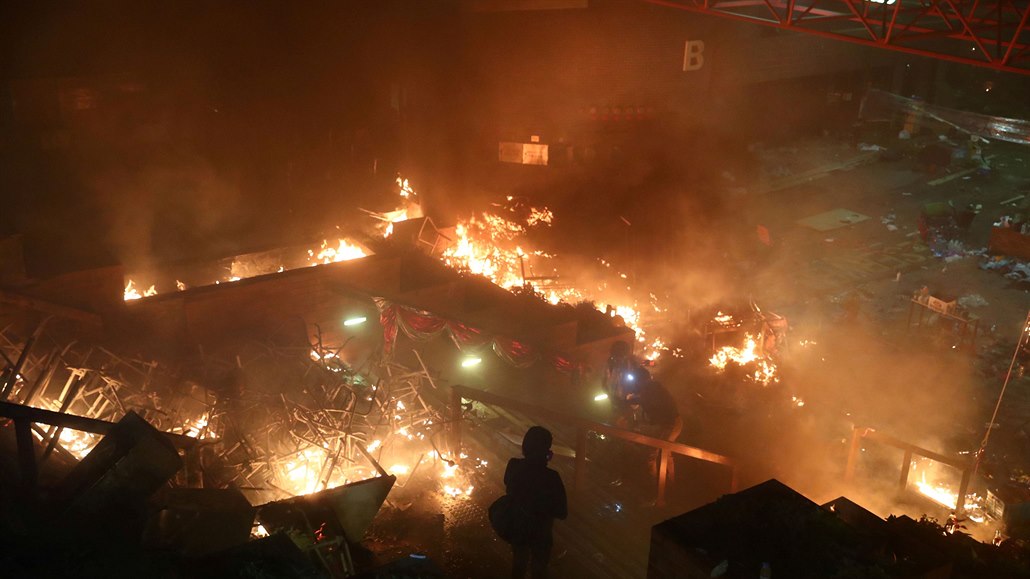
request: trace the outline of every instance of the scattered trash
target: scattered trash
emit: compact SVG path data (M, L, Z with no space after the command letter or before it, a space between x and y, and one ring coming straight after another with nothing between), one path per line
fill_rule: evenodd
M1030 282L1030 263L1018 263L1012 266L1011 271L1004 275L1006 278L1018 281L1025 281Z
M1000 271L1008 279L1019 282L1030 282L1030 262L1023 262L1012 258L996 256L985 260L978 265L981 269L989 271Z
M899 140L908 140L911 138L911 134L906 130L905 131L904 129L899 132L898 137Z
M959 305L967 309L987 306L989 303L980 294L971 294L961 297L957 300Z
M887 149L875 144L860 143L857 148L862 151L882 151Z
M975 249L966 247L962 241L955 239L944 239L940 237L935 237L929 240L929 247L931 252L935 257L942 258L949 263L961 259L969 257L987 255L987 247Z

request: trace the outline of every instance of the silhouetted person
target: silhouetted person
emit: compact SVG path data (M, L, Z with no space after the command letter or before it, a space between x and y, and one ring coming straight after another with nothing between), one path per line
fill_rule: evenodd
M533 578L545 577L553 543L552 532L553 520L567 518L567 500L564 486L559 474L546 466L553 455L551 451L552 435L547 429L534 425L525 434L522 445L524 459L513 458L508 462L504 478L507 493L517 505L525 509L527 516L524 522L528 527L518 534L520 539L512 541L513 557L512 578L522 579L529 568Z
M641 367L632 354L630 345L624 341L617 341L612 344L603 379L603 389L608 395L614 414L614 423L621 428L630 428L633 421L632 414L627 401L630 395L635 392L634 371Z
M676 442L683 428L683 422L679 412L676 400L662 384L652 379L646 370L641 369L633 374L638 385L638 393L630 399L633 405L639 405L642 416L640 429L643 433L653 437L672 442ZM649 468L652 475L656 476L658 472L659 449L653 447L649 453ZM668 466L668 473L670 477L674 475L674 461L670 455Z

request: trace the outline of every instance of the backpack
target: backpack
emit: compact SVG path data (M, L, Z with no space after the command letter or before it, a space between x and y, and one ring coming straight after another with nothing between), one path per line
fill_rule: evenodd
M495 500L488 509L488 517L492 528L501 539L511 544L518 545L529 544L537 525L534 517L510 495L506 494Z

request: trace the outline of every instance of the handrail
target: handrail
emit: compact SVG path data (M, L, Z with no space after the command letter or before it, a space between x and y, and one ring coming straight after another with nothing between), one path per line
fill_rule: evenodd
M586 432L595 432L662 450L658 481L658 505L664 504L669 452L730 467L732 471L731 492L736 491L738 481L739 467L734 460L726 456L686 444L656 438L603 423L492 393L459 385L452 385L452 443L456 448L460 446L460 433L461 399L467 399L495 405L574 426L578 430L576 447L574 488L580 487L585 466L586 440Z

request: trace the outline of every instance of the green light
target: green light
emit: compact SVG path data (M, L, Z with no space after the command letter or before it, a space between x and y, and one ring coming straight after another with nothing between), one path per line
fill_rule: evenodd
M355 318L350 318L344 321L343 324L345 326L354 326L362 324L367 321L367 317L353 317Z
M475 366L481 363L482 359L478 357L466 357L461 363L462 368L467 368Z

